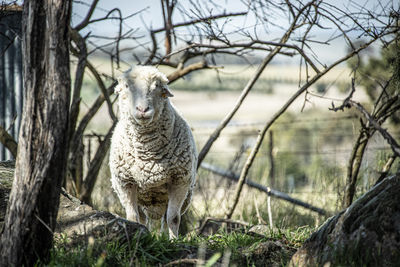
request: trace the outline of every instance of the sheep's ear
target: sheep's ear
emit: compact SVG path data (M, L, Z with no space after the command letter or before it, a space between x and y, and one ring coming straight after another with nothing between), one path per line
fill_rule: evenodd
M123 71L123 76L126 77L130 76L129 75L135 67L135 66L136 65L132 64L129 69L124 72Z
M119 94L124 91L129 87L128 82L128 80L123 76L124 77L120 77L117 79L118 83L115 87L114 92L117 94Z
M162 97L165 98L172 97L174 96L170 91L167 85L164 85L162 88Z
M114 89L114 93L117 94L121 93L121 92L123 89L124 84L123 79L124 78L120 77L117 79L117 83Z
M130 65L132 66L127 70L123 72L121 76L117 79L118 84L115 86L114 91L116 94L120 94L124 89L128 87L127 81L134 67L134 65Z

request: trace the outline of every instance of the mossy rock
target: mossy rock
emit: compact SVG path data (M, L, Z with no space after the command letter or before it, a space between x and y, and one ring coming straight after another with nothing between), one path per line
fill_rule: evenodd
M400 260L400 174L398 174L387 178L372 188L355 202L348 208L337 215L327 220L303 245L296 253L291 260L291 266L324 266L328 264L330 266L399 266Z
M148 232L147 228L140 224L126 220L109 212L95 210L91 207L83 203L78 199L70 195L63 190L62 191L57 219L56 235L64 235L71 237L74 242L86 242L89 236L97 238L118 239L122 242L124 242L139 231L142 232ZM6 213L9 196L12 186L15 166L15 162L11 161L0 162L0 229L3 227L5 214Z

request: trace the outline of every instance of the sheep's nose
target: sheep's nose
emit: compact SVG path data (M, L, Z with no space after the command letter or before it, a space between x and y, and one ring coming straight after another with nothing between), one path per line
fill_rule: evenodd
M144 107L140 106L136 106L136 110L137 110L142 113L145 113L149 110L149 106Z

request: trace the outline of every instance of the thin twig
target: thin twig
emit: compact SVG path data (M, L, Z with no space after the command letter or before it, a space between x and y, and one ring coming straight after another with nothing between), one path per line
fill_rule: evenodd
M88 25L91 18L99 0L93 0L93 1L88 12L83 21L74 28L74 30L79 31Z
M2 143L10 152L15 159L17 156L17 149L18 145L17 143L11 135L1 126L0 127L0 143Z
M174 24L173 23L172 28L175 28L187 26L199 23L217 19L229 17L246 15L248 13L246 12L238 12L236 13L225 13L197 19L191 21ZM158 33L166 30L166 27L162 27L164 28L159 28L155 30L151 31L154 33Z
M357 109L382 136L388 143L390 146L392 150L397 157L400 157L400 147L396 140L390 135L386 129L382 128L380 124L376 121L360 103L351 100L350 99L349 104Z

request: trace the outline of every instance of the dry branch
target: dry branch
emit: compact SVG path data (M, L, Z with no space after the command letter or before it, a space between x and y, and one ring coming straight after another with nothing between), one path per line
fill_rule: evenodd
M202 69L209 68L209 67L205 61L199 61L201 62L194 63L187 66L181 69L178 69L172 73L168 75L169 84L170 83L172 83L178 79L190 73L191 72Z
M257 183L248 178L245 182L247 186L254 188L271 196L291 203L316 212L321 215L327 215L327 212L323 209L314 206L297 199L293 198L288 195L284 193L263 185ZM239 176L234 173L217 167L207 163L203 162L201 165L201 167L212 172L221 176L229 179L236 182L239 180Z
M117 118L115 114L114 113L112 105L113 105L110 99L110 95L102 79L101 78L99 73L95 67L88 61L87 62L87 66L88 68L94 76L101 91L107 104L109 114L111 119L115 122L117 121Z
M364 153L368 143L370 137L372 133L369 133L370 129L362 129L359 134L353 147L350 158L348 164L347 169L346 186L343 199L342 208L347 208L352 204L356 188L357 179Z
M91 205L91 195L94 188L97 177L105 157L109 149L111 141L111 137L114 129L116 125L116 120L104 138L100 143L96 153L93 159L90 163L90 165L87 176L85 177L80 198L84 202Z
M229 112L210 136L206 143L201 150L199 154L198 161L197 169L198 169L206 155L210 149L213 144L219 136L222 131L226 126L235 114L254 85L258 79L265 68L272 59L279 51L281 47L276 47L263 61L258 68L254 75L249 81L243 90L236 103L233 109Z
M380 171L380 176L378 178L375 184L375 185L379 183L388 175L391 168L396 158L396 154L395 156L394 154L390 156L383 167L381 173Z
M225 117L220 124L214 131L210 136L206 143L201 150L199 154L198 161L198 168L213 144L223 130L235 114L254 85L258 79L265 68L275 56L275 55L279 53L283 46L281 45L275 47L267 56L260 65L254 75L249 81L246 85L238 99L234 107ZM300 10L298 14L294 19L287 31L284 33L279 42L280 44L284 44L288 41L290 36L293 32L295 30L297 21L302 13L313 1L311 1ZM238 188L240 188L240 184L243 184L243 182L239 181ZM321 72L317 72L317 75L321 74ZM228 214L229 219L231 215Z
M16 141L14 139L4 128L0 126L0 143L1 143L10 151L14 158L16 158L18 145Z
M214 20L222 18L238 16L246 15L248 13L246 12L239 12L235 13L225 13L217 15L215 15L203 18L196 19L191 21L174 24L173 23L172 28L176 28L181 27L193 25L198 23L207 22L211 20ZM159 28L155 30L152 30L152 33L160 33L158 32L166 31L166 27L162 27L164 28Z
M356 108L382 136L388 143L391 147L392 150L397 157L400 157L400 147L396 140L390 135L386 129L382 128L380 124L376 121L360 103L350 100L348 103L352 106Z
M74 87L73 89L70 109L69 128L69 132L68 137L71 141L76 126L80 109L80 104L81 100L80 95L83 82L83 77L84 77L87 60L87 49L86 45L85 40L77 31L70 29L70 34L71 38L77 46L78 50L77 50L71 46L70 48L73 53L78 59L77 68L76 67Z
M95 9L96 9L97 3L100 1L98 0L93 0L93 1L86 16L85 17L82 22L77 25L74 29L74 30L79 31L88 25L91 18Z
M255 47L256 44L261 45L266 45L276 47L287 48L291 49L296 50L313 69L316 73L320 72L314 63L306 54L303 49L302 49L296 45L290 44L283 42L277 42L258 40L251 40L253 41L242 43L244 42L232 43L228 43L224 45L205 44L195 43L190 45L185 49L198 48L211 48L215 51L226 49L239 48L258 49L262 49L259 47ZM272 51L271 49L263 48L262 50ZM290 56L296 55L292 53L293 54L284 53Z

